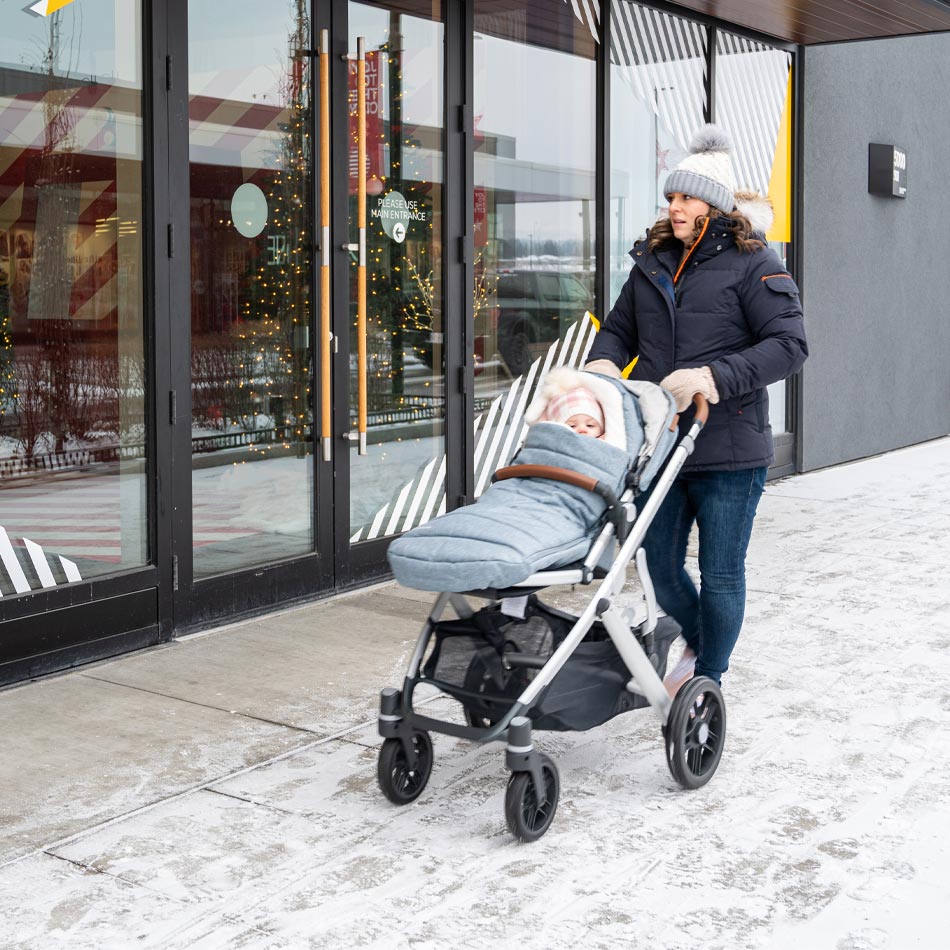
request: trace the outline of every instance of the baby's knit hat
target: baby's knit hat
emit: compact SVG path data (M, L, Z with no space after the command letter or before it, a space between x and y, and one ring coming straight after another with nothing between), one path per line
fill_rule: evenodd
M702 200L723 212L734 211L736 186L731 154L733 147L729 136L722 128L708 123L695 134L689 145L690 154L680 162L667 178L664 187L667 198L676 191Z
M605 422L603 408L592 392L584 387L577 387L561 393L551 398L542 416L542 420L564 423L574 415L585 414L596 420L603 429Z

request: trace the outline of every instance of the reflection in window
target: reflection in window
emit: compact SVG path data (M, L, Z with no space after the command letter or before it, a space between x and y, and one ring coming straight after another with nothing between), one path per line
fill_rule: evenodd
M595 69L596 44L587 25L575 16L572 5L541 0L503 2L476 0L474 5L475 265L475 314L476 406L487 406L488 398L506 389L593 307L594 262L596 102Z
M717 120L727 128L734 130L736 174L738 183L770 197L775 213L775 222L767 237L783 262L787 261L791 216L791 158L790 154L791 54L725 31L717 31L716 50L716 96ZM774 433L787 431L786 400L786 385L784 381L769 386L769 419Z
M354 441L350 459L350 539L355 542L391 535L438 513L445 502L437 475L444 455L443 287L442 272L444 161L443 37L442 4L437 0L404 0L388 6L354 2L349 3L349 49L355 54L358 36L364 38L366 54L367 312L367 454L360 457ZM358 143L356 62L350 62L349 242L357 244ZM353 252L349 292L350 342L349 428L356 431L358 414L357 254Z
M310 169L310 26L306 3L261 4L250 0L232 0L224 17L220 2L189 0L189 125L191 231L192 473L194 571L197 578L312 551L313 495L309 330L311 246Z
M140 3L84 0L40 19L20 4L4 6L0 51L0 97L0 593L5 596L144 564L147 558L145 475L145 370L143 354L142 231L142 43Z
M612 15L615 38L611 53L611 207L609 257L611 303L619 294L632 266L628 251L665 207L664 184L669 171L686 155L690 138L704 122L705 95L706 30L699 24L622 0L612 0Z

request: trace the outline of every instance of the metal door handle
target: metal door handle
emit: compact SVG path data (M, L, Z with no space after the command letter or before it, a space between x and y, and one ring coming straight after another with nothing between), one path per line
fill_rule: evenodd
M329 69L329 30L323 29L320 36L319 75L320 119L320 218L321 232L320 329L321 427L322 456L324 461L330 461L332 457L331 356L330 261L330 126Z
M367 407L367 334L366 239L366 102L365 37L357 37L357 217L358 239L357 288L357 356L358 400L358 455L366 455Z

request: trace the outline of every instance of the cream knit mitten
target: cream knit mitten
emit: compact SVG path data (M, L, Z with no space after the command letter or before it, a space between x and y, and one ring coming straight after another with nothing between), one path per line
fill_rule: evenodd
M711 405L719 402L719 394L709 366L676 370L661 381L660 385L671 393L675 399L677 411L682 412L690 405L693 395L697 393L703 394Z
M582 368L586 372L590 372L618 379L622 378L621 370L611 361L607 359L598 359L588 363Z

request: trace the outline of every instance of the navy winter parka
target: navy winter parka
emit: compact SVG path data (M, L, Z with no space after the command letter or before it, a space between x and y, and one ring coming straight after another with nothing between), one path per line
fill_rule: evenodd
M587 360L607 359L622 368L638 357L630 378L658 383L676 369L709 366L721 399L710 407L709 420L683 470L735 470L769 465L774 460L766 387L799 371L808 353L798 289L773 250L765 246L751 252L740 252L722 217L708 222L684 261L680 241L655 253L648 251L648 237L636 243L630 254L635 263L621 293L596 337ZM680 434L687 432L694 413L691 407L680 415Z

